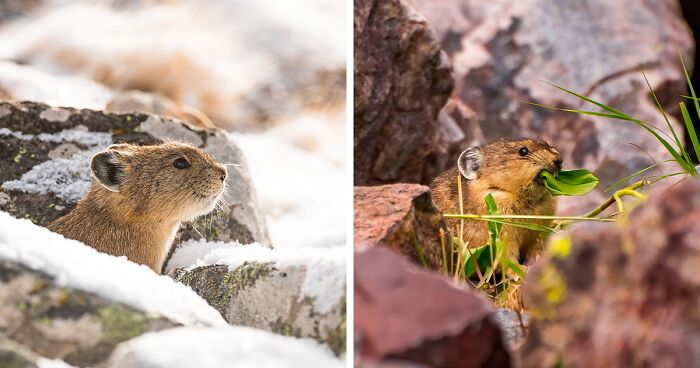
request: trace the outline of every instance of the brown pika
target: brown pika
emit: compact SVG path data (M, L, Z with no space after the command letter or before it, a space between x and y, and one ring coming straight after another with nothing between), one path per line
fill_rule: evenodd
M434 201L445 214L460 214L457 179L460 174L462 179L463 214L487 214L484 198L490 193L493 196L500 214L553 216L556 209L556 202L538 175L543 169L556 173L560 172L563 161L558 151L554 147L539 139L500 139L481 147L470 147L461 154L457 162L457 167L448 170L436 178L430 185ZM537 255L542 249L542 241L537 231L504 225L501 234L501 239L507 239L508 254L511 259L523 262ZM488 233L486 221L464 220L463 238L470 248L482 246L488 243ZM460 219L446 219L449 230L459 235ZM547 226L551 224L551 220L521 220Z
M102 252L118 256L125 256L131 261L148 266L159 273L181 222L190 221L213 210L225 188L226 168L200 149L188 144L176 142L167 142L156 145L144 146L123 143L113 145L93 156L89 167L95 180L88 192L70 213L52 222L47 228L68 238L78 240Z

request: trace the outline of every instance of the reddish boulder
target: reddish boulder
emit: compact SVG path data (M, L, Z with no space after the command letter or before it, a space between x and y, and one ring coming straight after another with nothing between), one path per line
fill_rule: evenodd
M433 32L425 19L400 0L354 0L354 179L356 185L370 185L397 182L427 182L423 175L427 157L443 145L437 116L453 89L453 80L448 60Z
M499 328L493 318L494 311L489 301L476 291L458 287L439 275L418 269L391 251L381 248L373 248L368 250L355 253L354 298L356 349L356 362L361 366L418 366L423 365L433 367L509 367L511 363L509 354L504 346ZM389 361L394 365L373 364Z
M562 1L538 0L455 1L405 0L427 17L434 28L443 48L450 56L455 78L453 97L462 101L475 115L468 123L479 127L488 141L505 136L536 136L554 143L565 156L565 167L586 167L600 177L602 189L627 175L651 164L648 154L660 162L669 156L655 138L634 124L548 110L522 103L528 101L564 108L598 110L594 106L581 104L579 100L542 82L547 81L592 97L666 130L665 123L655 107L641 73L645 72L667 112L678 114L679 95L687 93L678 53L679 49L690 66L693 41L681 14L678 0ZM580 212L586 203L565 198L560 207L564 212ZM442 171L444 162L452 166L459 154L458 149L449 151L449 157L435 163L431 173ZM596 196L589 196L591 203L603 199L598 191ZM672 126L680 128L678 120L671 115ZM458 144L462 149L469 144L468 137Z
M389 247L405 255L418 264L422 264L424 259L427 266L434 269L442 269L443 263L442 245L440 235L440 229L446 229L444 220L433 202L428 188L424 186L415 184L395 184L373 187L354 187L354 243L355 249L363 249L377 245Z
M570 255L551 259L530 269L524 291L527 306L531 314L531 330L520 352L523 367L608 367L631 366L656 367L700 367L700 357L697 353L700 339L700 272L700 180L695 178L686 180L661 192L652 194L648 202L633 210L625 226L584 224L571 232Z

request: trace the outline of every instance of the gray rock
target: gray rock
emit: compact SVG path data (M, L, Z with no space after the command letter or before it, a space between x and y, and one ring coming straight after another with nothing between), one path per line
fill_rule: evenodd
M257 263L247 262L231 271L227 265L215 265L200 267L187 271L183 269L176 271L176 279L189 286L220 312L230 324L253 327L289 336L309 337L327 345L337 354L344 353L346 342L346 309L345 292L339 293L340 297L329 309L319 306L312 296L303 294L303 285L307 276L307 269L303 266L291 266L279 268L270 263Z
M270 247L269 237L263 214L258 210L256 195L244 156L238 147L228 139L223 131L215 129L197 129L175 119L149 114L115 114L96 111L54 107L32 102L0 102L0 209L18 218L28 218L33 222L42 226L69 212L88 189L91 181L88 166L89 158L96 152L113 143L128 142L142 144L152 144L164 139L175 139L185 141L200 147L224 164L234 164L228 166L226 205L218 211L183 226L175 242L204 237L210 240L238 241L244 244L256 242Z
M7 338L0 338L0 367L9 368L37 368L37 355L25 347Z
M494 312L493 317L494 321L499 325L503 339L507 347L511 352L518 348L522 343L524 341L529 319L526 313L522 312L519 313L509 309L499 309Z
M0 344L0 367L11 367L15 364L19 367L31 367L36 358L34 354L51 359L61 359L72 365L81 366L99 366L106 360L117 345L149 331L157 331L180 325L161 317L154 317L125 305L107 300L99 296L68 287L57 286L52 278L42 273L8 261L0 261L0 335L7 340Z

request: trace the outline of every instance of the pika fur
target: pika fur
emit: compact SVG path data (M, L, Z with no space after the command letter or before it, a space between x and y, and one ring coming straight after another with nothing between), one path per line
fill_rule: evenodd
M200 149L188 144L176 142L166 142L157 145L143 146L122 143L113 145L94 155L89 166L95 180L88 192L70 213L52 222L47 228L68 238L78 240L102 252L118 256L125 256L131 261L148 266L159 274L181 222L192 220L211 211L216 205L225 188L226 168Z
M539 139L500 139L481 147L470 147L461 154L455 167L447 170L430 184L433 199L443 213L460 214L459 197L457 181L461 174L462 182L463 213L468 214L487 214L484 198L491 192L500 214L552 216L556 210L556 202L538 175L543 170L559 173L563 161L560 154L554 147ZM502 229L502 239L507 239L508 254L511 259L525 261L542 251L542 242L537 231L505 225ZM488 234L487 225L484 221L465 220L463 227L463 238L470 248L481 246L488 243ZM460 219L447 219L447 225L454 234L459 234ZM526 220L546 226L551 225L551 220Z

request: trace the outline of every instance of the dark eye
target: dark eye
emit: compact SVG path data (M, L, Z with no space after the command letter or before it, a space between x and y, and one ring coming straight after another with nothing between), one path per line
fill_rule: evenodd
M527 147L521 147L518 152L519 155L524 157L528 155L529 151Z
M178 169L185 169L189 167L190 167L190 163L185 159L183 158L179 158L175 160L173 166Z

